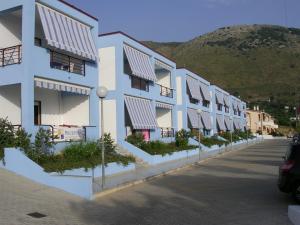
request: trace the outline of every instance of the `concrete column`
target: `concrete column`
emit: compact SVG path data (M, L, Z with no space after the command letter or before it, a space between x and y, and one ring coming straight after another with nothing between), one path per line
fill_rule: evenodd
M21 112L22 126L30 133L34 133L34 76L32 68L32 63L34 63L32 60L32 51L34 47L35 25L35 0L25 0L23 4L22 17L22 59L23 69L21 89Z

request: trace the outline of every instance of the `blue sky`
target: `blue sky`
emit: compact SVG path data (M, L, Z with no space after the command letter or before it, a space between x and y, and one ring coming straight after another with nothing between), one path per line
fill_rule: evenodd
M197 36L214 30L220 27L241 24L270 24L283 25L287 24L290 27L295 27L300 28L300 0L66 0L69 2L99 18L99 23L100 33L104 33L121 30L140 40L167 41L187 41Z

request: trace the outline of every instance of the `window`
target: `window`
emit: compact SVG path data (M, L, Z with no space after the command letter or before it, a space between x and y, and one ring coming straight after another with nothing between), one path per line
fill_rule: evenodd
M205 107L209 108L210 104L210 101L204 100L203 99L202 105Z
M189 94L189 97L190 103L197 104L199 104L199 100L192 98Z
M34 41L35 45L36 46L40 46L38 47L42 46L42 42L41 38L35 37Z
M209 136L210 134L210 130L206 129L203 129L203 132L204 136Z
M41 125L41 101L35 101L34 104L34 125Z
M81 75L85 75L85 61L80 59L74 58L67 55L52 51L51 50L51 55L50 64L51 68L57 69Z
M221 104L217 104L217 107L218 111L222 111L223 107L223 105Z
M134 76L131 76L131 87L137 89L149 92L149 85L148 81L145 80Z

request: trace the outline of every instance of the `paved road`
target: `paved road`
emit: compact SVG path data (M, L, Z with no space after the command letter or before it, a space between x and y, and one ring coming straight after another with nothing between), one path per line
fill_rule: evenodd
M94 225L98 224L113 225L138 225L143 224L150 225L180 225L197 224L212 225L216 224L229 225L246 225L250 224L261 225L282 225L289 224L287 216L287 205L293 203L290 197L279 192L276 187L277 169L287 145L287 141L282 140L268 141L238 152L232 152L220 157L208 160L199 164L164 177L153 180L98 199L93 202L88 202L54 189L39 185L0 169L0 225L7 225L47 224L56 225L79 225L83 224ZM40 219L31 218L25 214L36 211L48 216Z

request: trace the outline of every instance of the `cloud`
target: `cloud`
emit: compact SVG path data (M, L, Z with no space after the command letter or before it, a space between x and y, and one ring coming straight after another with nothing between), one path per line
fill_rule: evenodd
M212 8L218 5L228 6L238 2L243 2L246 0L203 0L205 1L205 5L210 8Z

